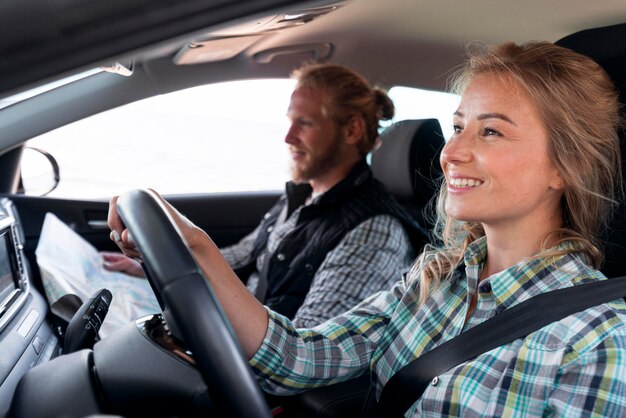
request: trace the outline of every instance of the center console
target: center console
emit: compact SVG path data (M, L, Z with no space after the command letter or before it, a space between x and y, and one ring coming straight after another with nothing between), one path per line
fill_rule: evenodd
M0 354L0 414L0 418L7 414L15 388L19 380L27 371L35 366L47 362L59 353L59 342L51 327L46 321L48 307L45 299L31 284L28 264L23 253L23 233L18 214L12 202L6 198L0 198Z

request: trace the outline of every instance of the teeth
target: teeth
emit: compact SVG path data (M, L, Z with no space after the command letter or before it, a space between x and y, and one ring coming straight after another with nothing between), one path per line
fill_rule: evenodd
M479 180L475 179L468 179L464 178L462 179L458 178L454 178L450 180L450 184L456 187L475 187L480 186L483 182Z

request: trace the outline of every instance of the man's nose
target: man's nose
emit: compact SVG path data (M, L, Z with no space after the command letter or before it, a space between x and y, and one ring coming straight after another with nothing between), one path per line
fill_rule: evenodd
M297 129L295 125L296 124L291 124L285 136L284 142L288 144L295 144L299 142L297 133Z

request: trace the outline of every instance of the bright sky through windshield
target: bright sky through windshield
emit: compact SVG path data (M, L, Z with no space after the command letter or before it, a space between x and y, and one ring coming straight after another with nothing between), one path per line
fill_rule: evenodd
M61 185L49 196L88 198L104 198L136 187L152 187L164 194L272 190L280 190L289 176L289 159L284 139L288 126L286 114L294 82L288 79L233 81L203 86L150 98L99 114L52 131L28 142L49 152L57 159L61 170ZM458 104L458 97L441 93L396 86L388 92L397 107L395 121L407 119L439 118L446 138L451 134L452 114Z

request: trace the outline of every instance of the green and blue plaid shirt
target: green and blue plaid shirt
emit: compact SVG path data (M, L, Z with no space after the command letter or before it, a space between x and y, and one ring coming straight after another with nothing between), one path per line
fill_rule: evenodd
M391 290L374 295L348 312L311 329L295 329L286 318L271 312L268 331L262 346L250 361L264 390L276 394L288 394L353 378L370 370L378 395L389 378L412 359L510 307L541 293L586 282L605 279L602 274L583 263L578 256L569 254L554 260L540 259L523 262L479 282L479 277L486 254L486 242L482 239L471 245L465 255L466 275L458 274L443 283L422 307L418 305L419 284L400 281ZM515 416L592 416L613 417L626 416L626 305L621 298L613 302L588 309L545 327L523 338L485 353L438 376L407 412L406 416L485 416L492 417ZM476 310L468 322L464 324L471 297L479 291Z

